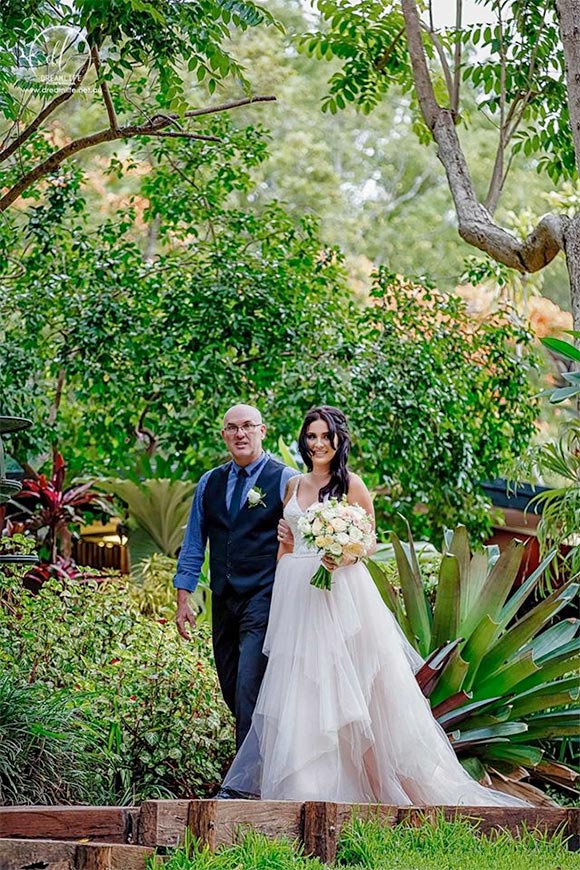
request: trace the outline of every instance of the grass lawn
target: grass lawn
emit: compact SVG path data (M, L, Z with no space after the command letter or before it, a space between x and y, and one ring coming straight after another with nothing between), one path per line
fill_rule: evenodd
M580 854L568 851L562 839L557 837L551 840L537 834L527 832L516 839L505 832L479 837L472 823L463 820L450 822L441 819L434 825L426 824L418 828L399 826L395 828L382 827L379 822L355 822L343 830L335 867L344 870L457 870L574 870L580 870ZM212 853L193 842L187 848L174 851L164 863L153 861L149 867L167 870L322 870L326 867L317 859L307 858L291 843L281 840L272 841L254 832L248 832L239 844Z

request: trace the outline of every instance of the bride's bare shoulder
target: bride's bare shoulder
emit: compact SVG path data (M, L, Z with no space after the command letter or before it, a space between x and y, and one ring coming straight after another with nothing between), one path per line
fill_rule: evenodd
M353 472L349 472L348 501L353 504L358 504L366 510L369 515L374 517L374 511L371 496L367 487L362 478Z
M368 492L368 488L360 476L353 472L349 472L349 497L351 492L351 491L355 490L360 492L361 491Z

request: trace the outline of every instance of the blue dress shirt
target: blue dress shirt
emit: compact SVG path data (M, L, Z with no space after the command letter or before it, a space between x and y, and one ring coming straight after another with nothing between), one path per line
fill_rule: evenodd
M176 588L193 592L198 584L202 566L204 561L207 541L207 532L205 520L203 498L211 470L202 475L196 488L182 548L178 559L177 570L173 583ZM240 504L244 504L250 490L255 484L269 455L264 451L257 460L245 467L248 476L243 489ZM229 509L238 474L240 467L233 461L226 484L226 504ZM286 466L282 471L280 483L280 497L283 499L288 481L299 472Z

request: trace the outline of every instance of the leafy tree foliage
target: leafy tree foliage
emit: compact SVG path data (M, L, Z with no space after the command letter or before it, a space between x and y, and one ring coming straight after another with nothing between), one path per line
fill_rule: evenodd
M394 84L412 93L417 109L418 130L424 141L434 138L454 201L461 237L499 262L522 273L542 270L562 249L566 255L572 294L574 321L580 326L580 216L546 215L524 239L501 227L493 218L511 166L511 156L519 151L538 157L538 170L547 172L553 181L577 177L580 155L578 74L580 51L577 27L578 6L576 1L491 3L495 21L494 25L465 27L462 20L462 4L458 2L456 27L441 31L435 27L436 4L427 4L427 13L422 21L415 0L385 3L366 0L354 6L343 0L317 0L324 27L303 37L301 44L306 52L321 59L339 59L340 68L330 79L329 91L323 107L334 113L354 101L364 113L372 110ZM467 82L478 92L480 110L491 118L497 129L497 150L486 196L476 192L456 127L460 120L467 123L469 103L462 100Z
M356 355L362 362L354 370L358 400L352 413L355 431L359 433L364 453L363 467L376 470L372 481L379 487L386 487L386 499L378 502L386 514L389 529L402 527L397 513L413 518L413 525L439 541L444 527L450 527L458 512L479 536L491 530L491 520L487 502L481 490L480 482L498 477L503 462L525 450L533 434L537 403L521 398L529 392L529 366L535 363L528 351L533 336L506 310L475 324L461 299L401 279L381 268L375 276L372 294L375 302L360 320L361 349Z
M220 111L265 98L250 96L250 84L243 69L230 52L228 43L232 30L274 23L268 12L249 0L201 0L195 3L166 3L159 0L117 0L111 3L86 0L53 3L32 0L22 3L9 0L0 6L0 117L5 121L0 131L0 163L6 167L2 179L1 211L15 203L20 195L38 196L38 184L72 156L96 145L140 136L198 138L191 126L199 116ZM104 128L94 115L94 125L88 134L71 138L66 132L64 145L51 140L49 123L61 106L81 99L97 110L108 120ZM185 72L207 87L205 96L213 94L225 79L233 80L237 99L226 104L192 108Z
M272 429L270 446L281 433L288 443L296 436L302 414L315 403L341 404L350 416L355 437L354 464L382 495L376 502L384 523L397 523L397 511L411 518L414 529L437 537L442 526L461 519L481 535L489 525L489 513L479 488L480 480L497 475L503 461L523 448L532 433L533 405L527 401L527 331L503 317L478 325L468 319L463 303L379 270L370 304L355 301L345 279L339 251L322 246L314 220L292 218L277 202L253 213L239 206L239 196L252 193L252 170L266 155L264 135L257 129L234 130L224 119L214 119L204 130L221 142L160 142L131 207L96 227L82 199L81 172L61 173L52 179L45 200L29 210L23 244L6 245L1 310L5 312L0 390L7 411L33 417L36 428L11 439L20 459L58 444L71 472L112 475L135 464L135 452L159 450L194 477L225 455L218 424L226 406L242 399L260 404ZM145 235L154 228L160 253L152 259ZM421 503L428 513L415 513Z
M274 203L262 216L224 205L231 190L248 185L248 167L264 153L258 131L229 131L217 120L210 128L224 137L219 147L171 142L166 145L168 164L156 164L145 184L151 217L163 213L160 233L165 243L164 253L151 262L145 258L138 242L142 220L142 201L90 232L79 194L79 174L54 177L44 203L31 209L24 249L18 248L18 271L6 258L3 309L11 313L4 323L4 353L0 389L7 407L37 419L36 449L51 440L66 444L69 467L101 470L124 465L138 435L148 447L163 446L184 463L199 471L210 455L219 454L218 420L222 410L241 396L260 397L264 405L275 407L277 389L289 369L308 379L319 358L339 344L338 326L352 306L336 252L322 250L313 221L296 222ZM36 408L37 394L46 393L48 400Z

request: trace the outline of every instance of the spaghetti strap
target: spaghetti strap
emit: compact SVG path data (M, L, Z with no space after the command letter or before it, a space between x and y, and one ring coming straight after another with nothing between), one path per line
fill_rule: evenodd
M301 475L302 474L298 474L290 478L287 484L287 492L288 496L284 502L284 507L288 504L293 497L296 497L298 491ZM294 480L297 482L294 485Z

